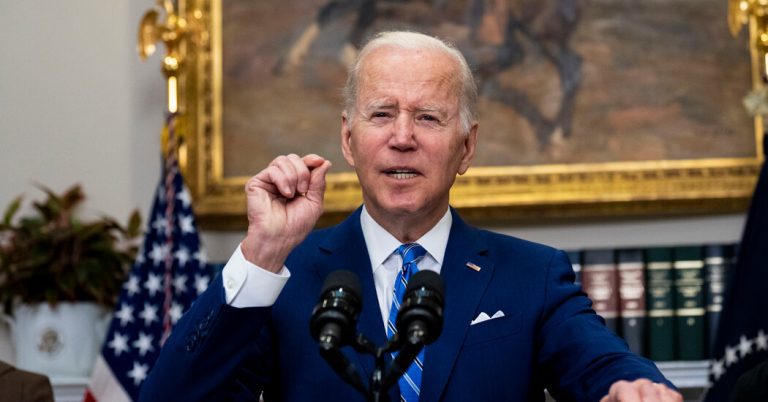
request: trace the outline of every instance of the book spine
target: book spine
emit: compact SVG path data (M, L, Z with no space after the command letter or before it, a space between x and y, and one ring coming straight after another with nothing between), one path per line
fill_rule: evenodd
M675 314L676 321L678 360L700 360L705 358L705 335L706 331L705 322L705 307L703 270L704 264L702 252L702 247L678 247L674 248L673 265L675 274L676 304Z
M643 251L638 249L627 250L617 251L617 260L619 291L619 310L621 333L631 351L641 355L645 355L644 338L646 323L646 311L644 265Z
M734 247L731 245L709 245L704 248L704 259L706 307L707 342L708 350L711 351L713 346L722 309L726 284L726 279L734 263Z
M670 361L676 359L675 340L675 326L674 317L675 295L673 288L672 252L670 247L648 248L645 253L646 267L646 301L648 321L648 331L647 356L655 361Z
M607 327L618 334L618 310L617 271L614 259L614 254L613 250L585 250L582 255L582 288L592 301L594 310L605 320Z

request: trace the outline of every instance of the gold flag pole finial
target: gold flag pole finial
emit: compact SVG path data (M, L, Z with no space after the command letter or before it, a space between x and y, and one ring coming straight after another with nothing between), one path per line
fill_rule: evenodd
M735 37L740 33L741 29L745 25L749 27L749 46L752 62L752 89L742 102L750 114L756 117L757 146L758 155L763 156L762 142L762 134L765 118L768 114L768 0L729 0L728 7L728 23L731 34Z
M162 69L167 85L167 111L172 115L176 115L179 111L179 78L183 70L186 57L186 42L197 30L191 29L199 25L200 12L194 12L182 15L173 1L169 0L157 0L157 4L143 15L139 25L137 50L141 59L145 60L157 51L157 43L162 41L167 51L162 60ZM165 155L168 148L166 129L162 139L162 150ZM164 13L164 20L160 17Z
M189 32L187 19L179 15L172 1L168 0L158 0L157 6L144 14L139 25L138 46L138 53L143 61L156 51L156 43L162 41L165 45L167 52L162 61L162 70L167 80L168 94L168 111L175 114L178 110L178 77L184 61L183 42ZM160 20L160 9L165 11L165 21Z

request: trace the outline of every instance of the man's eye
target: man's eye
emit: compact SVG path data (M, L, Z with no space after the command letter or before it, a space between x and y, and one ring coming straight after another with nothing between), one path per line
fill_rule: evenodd
M385 118L389 116L389 113L385 112L374 112L371 117L374 118Z
M439 122L439 119L436 117L432 115L426 114L419 116L420 120L422 120L432 122Z

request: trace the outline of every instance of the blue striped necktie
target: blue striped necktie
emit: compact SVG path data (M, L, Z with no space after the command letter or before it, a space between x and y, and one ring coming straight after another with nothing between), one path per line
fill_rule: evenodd
M395 326L396 320L408 281L418 271L417 262L425 255L426 251L423 247L415 243L401 245L397 251L402 257L403 263L402 269L399 272L394 285L394 289L392 305L389 316L387 328L387 335L390 339L397 331ZM420 388L423 368L424 354L424 349L422 349L413 363L409 367L404 375L398 380L401 396L401 401L406 402L416 402L419 398ZM393 360L397 355L395 351L392 355Z

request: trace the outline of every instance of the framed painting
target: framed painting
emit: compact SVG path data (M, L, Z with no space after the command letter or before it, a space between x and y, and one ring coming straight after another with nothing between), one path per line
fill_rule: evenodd
M660 2L638 2L631 0L450 0L446 1L320 0L180 0L179 11L192 10L196 16L195 39L185 44L186 62L180 81L180 107L184 137L181 160L202 224L210 228L231 228L245 225L243 185L279 153L319 153L335 163L328 180L323 224L336 221L362 203L357 178L341 157L339 141L341 92L347 67L362 42L377 31L398 29L417 30L449 40L464 53L474 71L480 90L480 118L478 151L472 168L455 182L450 203L475 222L713 213L745 210L754 186L762 159L762 120L748 115L741 100L758 82L755 51L750 52L746 33L735 39L728 32L724 0L675 0Z

